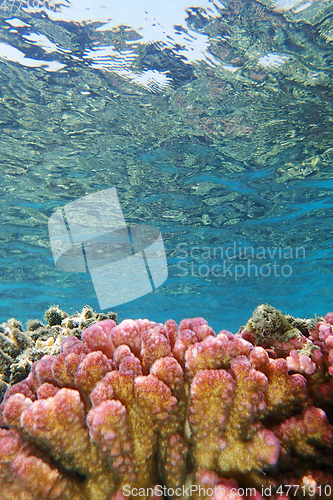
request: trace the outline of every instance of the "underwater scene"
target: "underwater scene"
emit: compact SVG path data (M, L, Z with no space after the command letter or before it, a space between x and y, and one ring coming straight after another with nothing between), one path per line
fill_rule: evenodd
M154 225L162 235L167 262L167 280L155 290L114 308L121 318L148 317L155 321L204 315L214 328L239 329L259 303L267 302L295 316L305 317L329 312L333 287L331 279L332 243L331 223L332 211L332 1L241 1L214 3L206 0L192 6L185 2L125 2L122 9L110 0L100 4L62 1L43 5L40 1L2 3L0 55L2 200L1 223L1 322L15 316L24 322L32 317L41 319L49 305L57 305L71 314L87 305L100 309L90 274L57 270L52 254L48 226L49 217L58 209L85 196L115 187L126 225Z
M127 498L201 500L333 500L333 86L333 0L0 0L0 155L2 208L0 217L0 500L123 500Z

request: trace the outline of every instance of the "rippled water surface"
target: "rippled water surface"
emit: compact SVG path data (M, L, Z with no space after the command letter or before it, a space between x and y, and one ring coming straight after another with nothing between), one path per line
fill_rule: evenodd
M332 225L333 205L332 78L333 0L301 1L294 0L230 1L125 1L7 0L1 4L0 74L1 220L1 322L13 316L24 321L31 317L42 319L44 310L53 303L72 313L87 304L100 309L89 274L64 272L55 267L49 241L48 218L58 209L79 198L115 186L127 224L154 224L162 233L168 264L168 279L152 293L114 308L121 318L146 317L157 321L204 315L215 329L228 328L236 332L259 303L267 302L295 316L311 316L332 310L333 274Z

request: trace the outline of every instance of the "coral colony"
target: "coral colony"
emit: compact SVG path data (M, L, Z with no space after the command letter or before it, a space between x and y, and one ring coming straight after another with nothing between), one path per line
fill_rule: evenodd
M294 320L269 305L258 307L242 331L234 335L223 329L217 336L203 318L185 319L178 325L172 320L159 324L146 320L124 320L118 326L112 318L100 321L83 330L79 338L71 336L62 340L61 353L55 356L47 355L33 364L28 377L7 389L1 408L0 450L0 500L123 500L127 498L167 498L227 500L298 499L333 498L333 313L327 314L324 320L308 321Z

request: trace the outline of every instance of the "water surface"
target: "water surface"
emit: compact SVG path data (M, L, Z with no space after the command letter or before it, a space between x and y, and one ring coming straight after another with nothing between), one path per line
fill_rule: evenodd
M71 313L87 304L100 309L90 277L81 273L66 273L55 268L49 242L48 219L55 210L78 198L115 186L127 224L151 224L160 228L166 249L169 277L163 285L148 295L114 308L120 317L146 317L158 321L204 315L216 330L228 328L236 332L259 303L269 303L293 315L307 317L332 310L332 217L333 213L332 72L332 0L306 1L280 0L211 2L207 0L185 1L98 2L17 0L1 5L0 79L1 195L1 322L13 316L23 321L33 317L41 319L46 308L53 303Z

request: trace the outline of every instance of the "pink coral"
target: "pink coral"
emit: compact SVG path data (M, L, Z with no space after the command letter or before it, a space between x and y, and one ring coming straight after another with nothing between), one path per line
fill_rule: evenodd
M164 325L145 320L126 320L117 325L111 319L92 325L82 333L82 341L72 336L63 341L61 353L57 357L46 356L34 364L28 378L9 389L1 406L0 461L1 500L125 500L127 489L144 492L141 496L157 498L163 486L165 496L178 496L171 492L190 484L196 485L191 493L198 498L241 498L245 495L240 488L252 488L249 498L261 500L269 488L275 498L287 498L283 491L279 496L278 485L288 484L292 475L295 486L305 484L304 467L315 477L320 477L321 468L333 491L332 459L326 457L333 451L332 400L333 339L330 322L321 322L308 339L294 331L288 333L286 320L281 322L283 329L277 342L271 336L266 349L258 344L261 337L253 327L235 335L223 330L216 336L203 318L181 320L179 326L171 319ZM200 486L213 488L211 493L202 493ZM287 331L286 342L283 337L283 331Z

